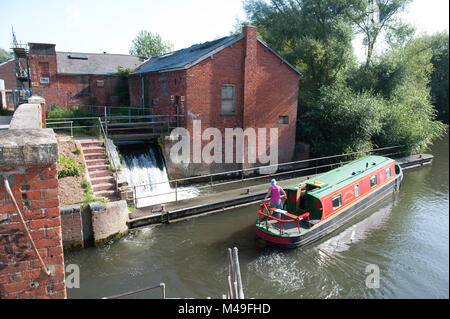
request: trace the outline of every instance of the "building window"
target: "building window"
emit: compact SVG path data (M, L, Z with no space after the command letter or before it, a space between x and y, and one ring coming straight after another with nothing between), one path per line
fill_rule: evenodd
M370 180L370 187L373 187L377 185L377 175L375 175L371 177Z
M391 175L391 168L389 167L390 168L386 168L385 171L385 178L388 179Z
M102 80L98 80L96 81L97 83L97 87L103 87L104 85L104 81Z
M341 194L337 195L332 198L332 204L333 210L339 208L342 204L342 198Z
M222 99L221 110L221 114L236 114L236 86L232 84L223 84L222 86L221 95Z
M279 116L278 120L278 124L288 124L289 122L289 116Z
M359 195L359 184L356 184L354 189L355 197L358 197Z

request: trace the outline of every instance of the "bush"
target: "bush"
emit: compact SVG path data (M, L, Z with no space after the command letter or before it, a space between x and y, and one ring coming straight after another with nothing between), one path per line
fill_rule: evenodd
M77 165L74 159L63 157L65 156L60 156L60 158L58 162L58 164L60 164L64 167L58 171L58 179L70 176L80 176L80 169Z

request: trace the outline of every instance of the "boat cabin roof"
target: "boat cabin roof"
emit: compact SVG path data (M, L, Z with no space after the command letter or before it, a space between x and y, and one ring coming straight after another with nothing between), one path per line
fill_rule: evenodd
M329 194L339 189L344 186L357 180L364 176L369 174L395 160L382 156L370 155L344 165L317 176L312 180L308 180L297 185L286 188L289 189L296 189L304 185L309 185L315 187L307 192L308 194L316 198L320 198Z

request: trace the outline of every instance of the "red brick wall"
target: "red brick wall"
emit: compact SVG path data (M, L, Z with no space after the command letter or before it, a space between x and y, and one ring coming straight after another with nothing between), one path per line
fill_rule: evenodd
M140 76L130 76L128 80L129 89L130 101L130 106L135 107L142 107L142 85L141 81L142 81Z
M66 298L64 264L58 191L58 185L56 164L48 165L32 166L25 169L7 172L4 168L0 169L2 175L9 174L8 181L39 252L47 266L53 272L49 278L41 269L40 263L28 239L12 202L8 195L4 186L4 177L0 177L0 299L7 298Z
M11 62L7 62L0 66L0 79L3 79L5 83L5 89L8 90L12 89L16 89L17 86L15 74L16 73L15 62L13 61L9 61Z
M82 223L81 212L78 210L71 213L63 214L61 216L62 229L63 243L65 247L74 247L83 246L83 240Z
M150 91L148 100L158 99L158 107L150 106L154 113L173 113L174 109L169 102L170 95L185 94L184 110L185 126L191 134L191 144L193 137L193 120L201 120L202 130L209 127L218 128L225 138L225 128L266 128L266 151L269 152L270 128L278 128L278 163L292 160L294 152L297 111L298 85L298 74L257 40L257 27L248 26L243 29L245 38L222 50L185 71L148 74L144 75L149 83ZM236 114L230 115L221 114L222 97L221 92L222 84L233 84L236 88ZM133 106L142 106L142 86L141 77L135 76L130 79L130 94ZM279 116L289 116L288 124L278 124ZM185 81L177 87L174 84L174 79L184 77ZM222 143L222 162L225 162L225 139ZM161 85L166 82L166 91L164 94ZM210 141L202 141L203 147Z
M294 154L296 129L298 94L298 84L299 76L286 64L282 63L279 58L265 48L259 41L257 47L256 88L256 103L254 108L249 108L253 123L258 127L274 127L278 128L279 163L289 161L291 161ZM278 124L278 120L279 116L289 116L289 120L288 124ZM267 145L270 140L267 134Z
M30 55L29 59L30 63L30 78L33 85L33 81L37 86L32 86L33 93L40 95L45 99L48 106L56 104L62 107L71 107L77 105L98 105L119 106L120 104L118 93L119 84L124 80L118 76L96 75L71 75L57 74L57 60L56 56L35 55ZM42 74L42 63L48 63L48 73L50 80L49 84L40 83L40 79L41 75L47 76L47 74ZM104 82L103 87L97 86L97 80L101 80Z
M208 59L188 69L186 105L187 121L186 128L192 133L192 119L198 119L202 120L202 129L209 127L220 128L224 137L224 128L242 127L244 130L249 127L258 128L266 128L266 142L267 154L269 150L269 128L278 128L278 149L279 155L278 162L284 162L292 160L294 149L297 112L298 84L298 74L256 40L256 28L248 27L249 39L245 38L214 55L213 59ZM221 115L221 84L236 84L236 115ZM278 124L278 116L289 116L289 124ZM204 145L209 142L205 140Z

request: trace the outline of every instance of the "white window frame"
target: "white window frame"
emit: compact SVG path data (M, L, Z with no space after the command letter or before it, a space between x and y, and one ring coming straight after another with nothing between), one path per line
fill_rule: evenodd
M342 196L343 195L339 194L332 197L332 206L333 210L334 210L342 206ZM339 203L338 206L335 206L334 201L337 199L339 199Z
M385 169L385 179L387 179L391 177L391 167L389 167Z
M222 84L221 87L221 115L235 115L237 114L236 107L236 85L234 84ZM232 88L232 98L224 98L223 93L224 88L226 88L228 87ZM232 107L232 111L224 111L224 101L231 101Z
M355 198L359 196L360 195L359 190L359 184L356 184L354 188Z
M374 175L370 177L370 187L372 188L378 185L378 180L377 175ZM373 181L373 178L375 181L374 185L372 179Z

